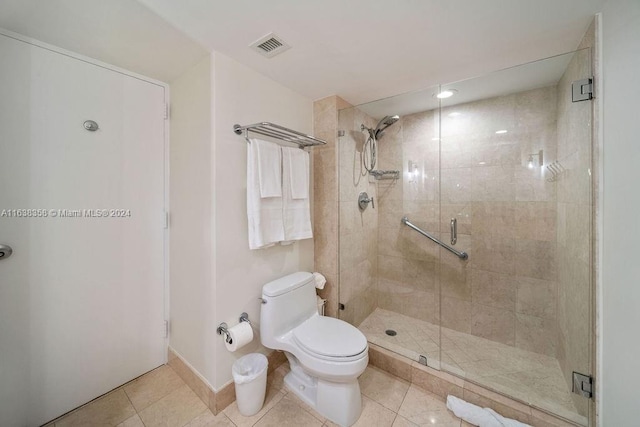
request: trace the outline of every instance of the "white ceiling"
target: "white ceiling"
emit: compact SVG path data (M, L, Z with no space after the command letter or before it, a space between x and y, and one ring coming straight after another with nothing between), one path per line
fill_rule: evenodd
M212 50L225 54L311 99L337 94L355 105L447 82L456 81L512 66L574 50L604 0L270 0L0 0L0 27L164 81L170 82ZM247 46L273 30L293 47L271 60L259 55Z
M170 82L188 69L207 54L207 50L144 6L134 0L0 0L0 27L140 74L166 82Z
M440 83L460 80L493 71L575 50L603 0L315 0L230 1L226 0L138 0L207 48L223 53L300 93L315 100L336 93L355 105ZM263 58L247 46L272 30L291 45L291 49L271 59Z

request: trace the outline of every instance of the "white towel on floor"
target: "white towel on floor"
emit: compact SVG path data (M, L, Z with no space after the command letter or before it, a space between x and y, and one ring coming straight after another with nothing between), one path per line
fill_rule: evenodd
M309 185L309 153L297 148L285 147L281 147L283 156L283 189L282 193L284 224L284 237L282 244L290 244L291 241L296 240L308 239L313 237L310 216L310 204L308 187ZM301 188L302 185L306 187L306 198L299 197L305 193ZM297 188L294 192L294 187Z
M260 147L264 141L252 139L247 148L247 208L249 245L250 249L258 249L271 246L284 239L283 201L282 197L261 197L259 172L260 164ZM274 158L269 150L269 157L278 163L272 167L281 172L280 147L275 144L278 151L278 157Z
M262 198L271 197L282 197L282 171L281 150L279 145L274 143L257 139L253 139L251 144L257 148L258 177L260 189L260 195Z
M506 418L489 408L482 408L467 402L454 396L450 395L447 398L446 407L450 410L458 417L469 423L479 427L531 427L531 426L512 419Z

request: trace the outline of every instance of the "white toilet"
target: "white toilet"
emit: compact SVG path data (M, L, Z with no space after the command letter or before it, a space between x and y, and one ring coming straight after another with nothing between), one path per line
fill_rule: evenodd
M318 412L333 422L345 427L353 425L360 416L362 403L358 378L364 371L368 363L368 345L365 336L355 327L341 320L318 315L317 307L314 276L307 272L298 272L263 285L260 330L262 344L269 348L284 351L290 363L291 371L285 378L285 383L289 389Z

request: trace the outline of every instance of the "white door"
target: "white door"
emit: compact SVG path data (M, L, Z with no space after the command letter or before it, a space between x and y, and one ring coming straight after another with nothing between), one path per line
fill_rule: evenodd
M13 256L0 260L0 426L40 425L158 366L165 362L164 313L164 113L164 87L71 57L0 35L0 243L12 246ZM93 133L82 126L87 119L97 122L100 128Z

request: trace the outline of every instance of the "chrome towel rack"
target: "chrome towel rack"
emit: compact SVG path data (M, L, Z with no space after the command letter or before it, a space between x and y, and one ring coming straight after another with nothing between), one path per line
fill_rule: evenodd
M404 216L401 221L405 225L411 228L429 239L447 250L451 252L463 260L468 260L468 254L465 252L460 252L427 233L413 224L409 221L408 217Z
M249 142L249 132L250 132L296 144L303 148L321 145L325 145L326 141L314 137L270 122L262 122L244 126L237 124L233 126L234 133L238 135L245 133L245 139Z

